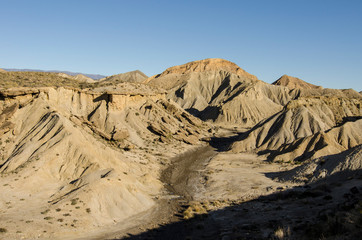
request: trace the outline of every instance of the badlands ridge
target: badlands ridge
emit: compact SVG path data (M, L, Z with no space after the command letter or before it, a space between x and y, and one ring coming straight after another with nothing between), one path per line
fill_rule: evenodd
M328 89L285 75L272 84L265 83L235 64L223 59L204 59L169 68L157 75L148 77L139 70L112 76L96 81L83 75L72 76L62 73L26 72L10 72L0 69L0 184L2 192L0 196L0 239L248 239L354 239L361 234L362 224L362 171L362 94L351 89L342 90Z

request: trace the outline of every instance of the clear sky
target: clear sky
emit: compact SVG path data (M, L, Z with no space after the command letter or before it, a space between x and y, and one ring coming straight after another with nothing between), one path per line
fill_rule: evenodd
M209 58L223 58L234 62L263 81L272 82L284 74L298 77L311 83L331 88L351 88L362 91L362 0L255 0L245 1L239 0L172 1L102 0L96 1L86 0L42 0L0 0L0 68L27 68L49 70L63 70L110 75L139 69L149 76L159 73L169 67L191 61Z

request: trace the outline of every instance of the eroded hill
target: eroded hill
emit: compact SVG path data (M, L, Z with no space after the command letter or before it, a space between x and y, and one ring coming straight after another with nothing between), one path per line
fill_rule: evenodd
M265 118L281 110L283 105L287 103L292 97L288 95L289 91L286 87L271 86L259 80L255 76L248 73L233 63L222 59L205 59L170 68L161 73L146 80L147 84L158 86L168 90L168 98L173 100L189 112L199 117L203 120L224 125L236 125L250 127Z
M102 85L113 84L115 84L123 82L141 82L145 81L148 77L142 72L138 70L136 70L134 71L128 72L110 76L107 77L99 80L100 81Z
M19 222L29 222L19 230L23 234L18 235L11 231L10 238L22 235L28 238L34 238L40 235L44 238L62 238L85 234L95 228L119 222L144 211L151 209L155 204L153 197L162 191L162 184L159 179L160 167L167 162L169 157L192 144L197 144L206 126L202 122L165 99L165 92L143 86L141 93L138 85L127 84L119 88L84 90L60 87L28 88L8 89L0 91L1 157L0 166L2 193L0 200L2 221L7 222L7 228L16 229ZM42 229L47 229L45 234Z
M289 76L288 75L284 75L281 77L276 81L271 84L276 85L285 86L291 89L297 89L295 88L306 89L322 89L322 87L314 85L310 83L308 83L298 78Z

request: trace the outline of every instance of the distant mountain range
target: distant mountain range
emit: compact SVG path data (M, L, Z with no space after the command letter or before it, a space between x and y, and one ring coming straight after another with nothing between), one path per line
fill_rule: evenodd
M51 70L48 71L35 69L20 69L4 68L4 70L9 71L19 71L36 72L49 72L64 73L73 76L77 76L75 75L81 74L86 76L95 80L98 80L106 77L108 76L97 74L88 74L76 72L65 71Z

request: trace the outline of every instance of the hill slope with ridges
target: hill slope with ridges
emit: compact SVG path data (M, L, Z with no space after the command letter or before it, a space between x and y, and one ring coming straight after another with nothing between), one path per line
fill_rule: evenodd
M203 120L221 124L230 124L246 126L252 126L263 119L281 110L283 106L290 100L289 91L286 87L274 86L265 83L259 80L255 76L248 73L235 64L231 62L221 59L205 59L169 68L162 73L146 80L145 83L161 87L168 91L168 98L176 102L182 107L191 113L199 117Z

